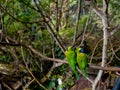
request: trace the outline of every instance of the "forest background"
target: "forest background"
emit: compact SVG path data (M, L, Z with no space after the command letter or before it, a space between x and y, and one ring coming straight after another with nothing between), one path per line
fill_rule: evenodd
M113 86L115 78L118 77L115 73L116 71L120 71L119 67L120 63L120 45L119 47L120 41L120 11L119 13L120 7L119 0L0 0L0 76L1 74L0 81L3 88L13 90L11 89L22 90L20 89L27 90L36 90L34 89L41 90L57 90L55 89L62 90L60 89L67 90L65 89L72 90L76 90L72 88L79 88L78 90L86 88L79 84L84 83L90 82L89 89L96 90L96 88L106 88L109 86ZM65 58L66 45L70 45L74 47L84 47L87 51L88 56L89 54L89 65L88 70L89 78L87 78L87 81L83 79L76 83L76 81L73 72L69 66ZM100 84L101 80L103 80L105 84L102 87ZM58 83L59 80L62 81L62 84ZM114 78L113 82L109 77ZM103 76L107 73L107 78ZM81 74L80 69L79 72Z

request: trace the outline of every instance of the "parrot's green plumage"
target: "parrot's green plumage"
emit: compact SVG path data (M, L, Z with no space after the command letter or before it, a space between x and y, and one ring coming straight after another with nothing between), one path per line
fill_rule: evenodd
M83 54L83 49L82 48L78 48L76 49L77 57L77 62L79 67L83 73L84 77L87 78L88 76L87 72L88 60L88 55L84 53Z
M80 78L77 70L76 67L77 60L76 59L76 54L74 50L73 50L71 46L69 46L67 51L65 52L66 58L71 68L74 72L76 79L79 80Z

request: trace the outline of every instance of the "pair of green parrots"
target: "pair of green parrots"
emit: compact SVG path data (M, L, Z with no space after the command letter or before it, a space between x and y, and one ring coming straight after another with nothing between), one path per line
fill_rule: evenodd
M72 48L72 46L69 46L66 52L65 51L66 58L70 66L74 73L77 80L79 80L80 79L76 66L77 63L85 78L87 78L88 77L87 70L86 71L88 64L88 55L84 53L84 49L82 48L77 48L75 52Z

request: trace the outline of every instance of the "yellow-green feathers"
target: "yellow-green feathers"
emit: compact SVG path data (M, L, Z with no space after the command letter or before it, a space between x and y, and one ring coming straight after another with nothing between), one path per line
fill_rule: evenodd
M78 48L77 47L76 52L73 50L71 46L69 46L67 51L65 52L66 58L71 68L74 72L77 80L81 79L79 77L79 76L78 72L76 68L76 65L77 63L82 72L85 78L89 77L88 76L87 72L88 60L88 55L84 53L84 49L82 48Z
M65 52L66 58L72 70L74 71L76 79L79 80L80 79L79 76L78 72L76 68L76 64L77 62L76 58L76 54L74 50L73 50L71 46L69 46L67 51Z
M88 60L88 55L83 52L82 48L78 48L76 49L77 57L77 62L79 67L83 73L86 79L88 76L87 72Z

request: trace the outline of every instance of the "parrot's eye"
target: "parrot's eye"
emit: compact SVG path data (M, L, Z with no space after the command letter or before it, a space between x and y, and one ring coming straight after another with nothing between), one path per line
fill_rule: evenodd
M83 48L79 51L82 53L84 53L84 49Z

